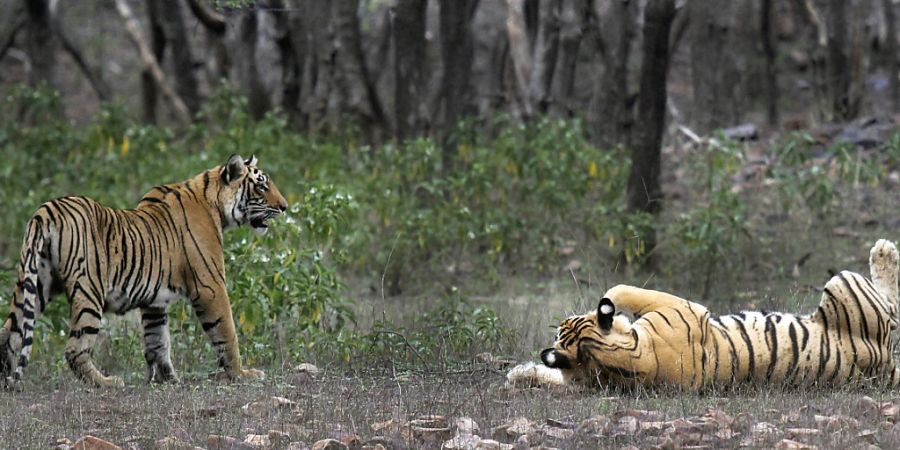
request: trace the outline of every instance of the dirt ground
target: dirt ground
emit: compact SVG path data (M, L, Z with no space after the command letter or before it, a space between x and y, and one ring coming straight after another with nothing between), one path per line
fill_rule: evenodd
M3 448L48 448L69 444L88 434L127 448L176 448L175 443L207 448L304 448L329 437L352 447L421 448L522 448L538 446L562 448L622 448L627 446L673 448L875 448L896 448L900 443L900 428L893 425L900 415L900 400L873 387L840 391L786 392L776 388L748 388L739 391L699 394L664 392L562 392L537 389L515 390L505 387L502 370L478 364L453 373L411 373L392 376L279 373L264 382L249 384L188 380L179 385L149 386L141 384L122 389L88 389L70 378L49 387L26 384L22 392L0 395L0 440ZM247 447L224 443L225 437L256 443Z

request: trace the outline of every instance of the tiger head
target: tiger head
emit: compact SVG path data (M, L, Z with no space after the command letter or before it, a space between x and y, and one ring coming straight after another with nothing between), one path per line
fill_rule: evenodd
M249 224L258 234L266 233L268 226L266 221L284 212L288 206L287 202L269 176L257 167L257 158L253 156L246 160L239 155L232 155L226 164L219 168L219 175L220 187L218 191L218 202L223 219L224 229Z
M613 385L624 386L635 385L642 381L645 374L640 370L641 362L633 357L634 353L638 346L638 336L629 319L622 315L616 315L615 307L610 299L604 297L599 303L597 310L584 315L572 316L564 320L559 326L555 345L542 351L541 360L546 366L560 370L566 382L574 381L585 382L595 381L601 385Z

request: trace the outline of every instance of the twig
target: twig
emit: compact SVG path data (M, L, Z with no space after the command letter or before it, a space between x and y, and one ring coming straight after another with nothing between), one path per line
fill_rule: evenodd
M190 9L199 22L205 26L209 30L218 35L224 35L226 28L226 20L224 15L202 3L202 0L186 0Z
M125 0L115 0L118 12L125 22L125 26L133 42L137 45L140 57L145 68L150 72L154 80L162 92L171 102L176 116L179 121L185 124L190 124L192 121L191 115L185 103L167 84L162 70L157 60L143 36L138 22L135 18L130 8Z

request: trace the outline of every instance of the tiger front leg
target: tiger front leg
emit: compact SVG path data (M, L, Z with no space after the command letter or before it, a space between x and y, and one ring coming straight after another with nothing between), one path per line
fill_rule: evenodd
M167 314L165 308L142 308L141 315L144 344L144 355L148 368L148 382L177 382L178 378L171 362L170 337L167 322Z
M201 325L216 351L219 366L229 378L265 378L265 372L255 369L246 369L242 367L239 345L229 299L224 287L211 295L200 295L193 303L193 307Z
M121 378L112 376L104 376L93 363L91 354L101 325L101 312L94 307L102 302L90 300L82 291L78 291L71 296L70 332L65 351L66 362L76 375L86 381L102 387L124 387L124 382Z

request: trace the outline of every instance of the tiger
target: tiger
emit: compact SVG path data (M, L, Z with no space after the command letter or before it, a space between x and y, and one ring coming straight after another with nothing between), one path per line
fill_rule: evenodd
M55 295L65 293L69 303L69 332L65 350L65 361L77 377L94 386L125 386L121 377L103 375L91 359L104 313L122 314L139 308L148 382L175 382L178 376L171 362L170 337L167 324L167 308L174 299L187 299L216 353L218 366L226 378L264 378L264 371L243 367L225 279L223 232L246 224L259 234L266 232L269 220L285 212L289 205L270 177L257 167L257 159L231 155L225 164L205 171L183 182L152 187L132 210L108 208L89 198L76 196L58 198L41 205L28 221L17 270L17 278L8 317L0 330L0 380L7 389L18 384L28 363L32 348L35 323Z
M668 293L620 284L608 290L599 302L596 311L567 318L559 325L554 346L540 352L541 364L530 363L515 367L506 376L511 385L596 386L630 389L670 386L689 391L746 384L774 383L787 387L835 386L863 381L892 386L900 385L900 372L892 359L898 320L898 250L892 242L882 239L872 247L869 259L871 280L854 272L842 271L826 282L817 310L804 316L778 312L745 312L713 317L705 306ZM621 312L633 314L633 322L628 318Z

